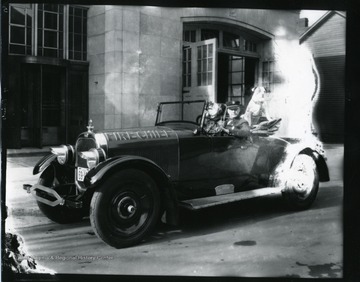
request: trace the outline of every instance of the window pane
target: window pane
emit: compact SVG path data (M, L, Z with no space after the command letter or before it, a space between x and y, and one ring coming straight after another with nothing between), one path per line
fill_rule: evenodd
M224 47L229 48L235 48L235 49L239 48L240 42L240 36L238 35L225 32L223 34L223 43Z
M45 30L44 33L44 47L51 47L56 48L58 47L57 42L57 32L49 31Z
M213 65L213 60L212 59L208 59L208 69L206 70L211 71L212 71Z
M12 43L25 44L25 28L21 27L13 26L11 26L10 31L10 42Z
M235 71L242 71L242 67L243 63L242 60L232 60L232 69L230 70Z
M42 28L43 26L43 14L44 13L40 12L38 14L38 28Z
M10 44L9 53L16 54L25 54L25 46L14 45Z
M208 61L204 60L202 62L202 71L205 72L207 71L207 62Z
M49 11L58 12L58 6L60 5L52 4L44 4L44 10Z
M201 40L205 40L215 38L217 38L218 40L219 36L219 32L217 30L203 29L201 31Z
M43 56L54 57L58 57L58 51L55 49L44 49L43 52L44 50Z
M82 33L82 22L81 18L77 17L75 17L74 20L74 32L76 33L80 33L78 34Z
M203 55L202 53L202 58L206 58L207 56L207 46L206 45L202 47L203 49L202 51Z
M210 72L206 75L208 75L208 81L207 79L208 83L206 84L211 85L212 83L212 72Z
M209 48L208 57L213 57L213 44L208 45Z
M82 17L82 9L80 8L75 8L77 7L74 8L75 12L75 16L78 17Z
M25 25L25 9L21 9L16 7L12 7L10 6L11 15L10 18L10 23L14 24Z
M27 28L27 41L26 45L31 46L32 40L32 32L31 28Z
M81 47L82 45L82 40L81 35L75 34L74 37L74 51L82 51Z
M58 15L53 13L45 13L45 23L44 28L49 29L57 30L58 28L58 24L57 19L58 21Z
M243 75L242 75L243 73L241 72L237 72L239 73L233 73L231 74L232 84L239 84L243 83L243 78L242 80Z
M206 73L202 73L202 80L201 85L207 85L206 80L207 82L207 74Z

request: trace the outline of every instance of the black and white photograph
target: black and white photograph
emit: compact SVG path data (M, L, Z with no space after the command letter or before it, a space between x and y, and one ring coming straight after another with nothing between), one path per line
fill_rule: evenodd
M344 195L344 157L347 137L346 114L347 10L329 7L279 8L228 6L183 6L119 3L73 2L15 3L2 4L2 234L2 278L53 277L85 275L119 277L250 278L343 278L346 261L344 250L344 211L347 207Z

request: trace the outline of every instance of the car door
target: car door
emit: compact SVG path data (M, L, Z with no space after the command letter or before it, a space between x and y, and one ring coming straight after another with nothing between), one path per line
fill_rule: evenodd
M213 183L216 187L229 185L233 185L235 192L238 191L247 190L259 187L258 176L254 173L253 169L257 155L260 147L248 138L240 138L232 136L211 136L212 154L212 175Z
M212 156L211 139L209 136L203 135L183 136L179 135L179 173L178 190L182 193L185 198L194 198L214 195L214 193L211 184L212 162Z

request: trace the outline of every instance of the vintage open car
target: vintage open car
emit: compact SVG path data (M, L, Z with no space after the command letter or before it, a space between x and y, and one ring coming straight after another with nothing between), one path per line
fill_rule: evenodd
M282 195L285 204L294 209L304 209L309 207L316 198L320 181L329 181L329 174L321 144L317 142L305 143L297 139L275 137L268 132L254 130L249 138L239 138L225 134L212 134L202 130L208 118L208 103L204 101L159 103L155 125L150 127L112 130L94 131L90 121L87 131L80 134L74 146L67 145L51 148L51 153L44 157L34 166L33 174L41 173L37 185L23 185L35 198L41 211L50 219L59 223L67 223L79 221L89 215L91 224L98 237L111 246L118 248L127 247L138 243L150 234L162 216L170 224L176 224L179 210L184 208L194 210L274 194Z

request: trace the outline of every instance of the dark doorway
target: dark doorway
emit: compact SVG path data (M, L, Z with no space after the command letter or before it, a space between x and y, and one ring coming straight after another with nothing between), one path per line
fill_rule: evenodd
M239 101L242 105L246 106L251 96L251 88L254 86L256 78L256 68L258 60L257 59L240 56L233 55L219 52L218 55L217 82L217 102L223 103L230 100L234 100Z
M23 83L21 97L21 140L22 146L34 146L38 147L50 145L55 145L65 141L65 100L66 70L64 67L44 65L34 64L25 64L22 71Z

